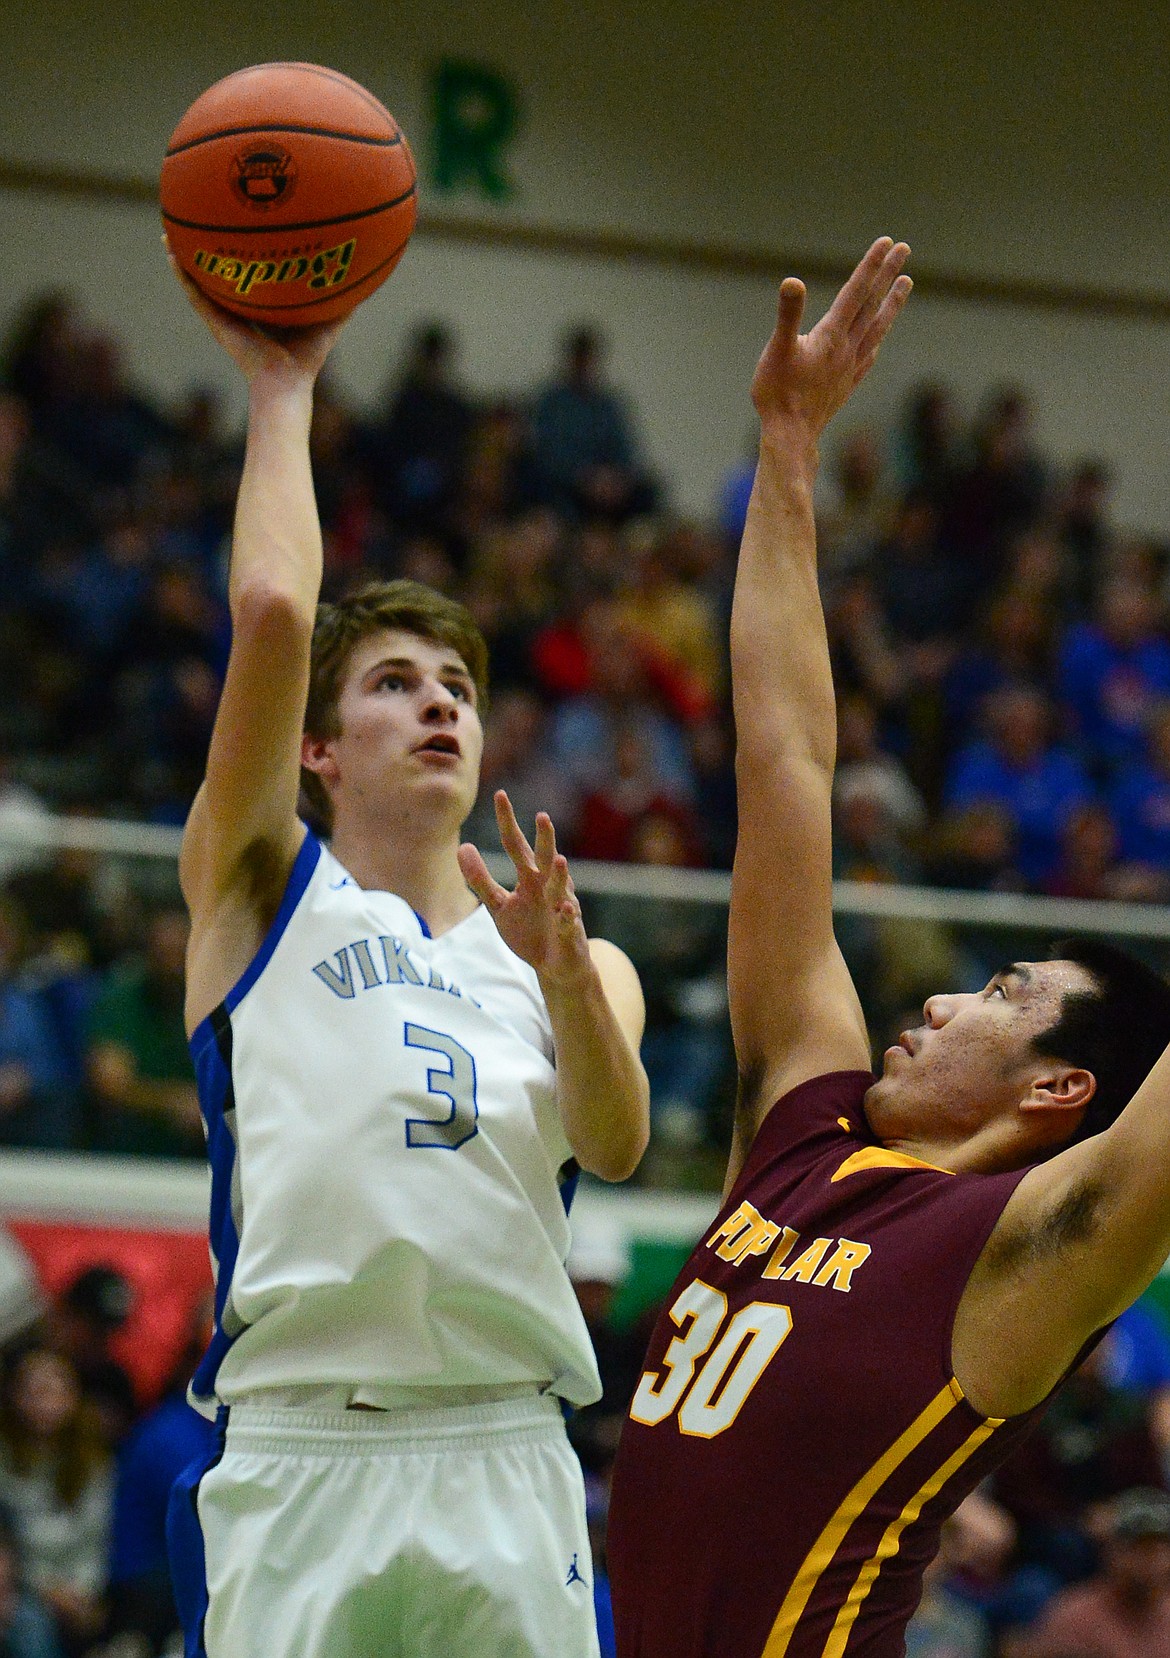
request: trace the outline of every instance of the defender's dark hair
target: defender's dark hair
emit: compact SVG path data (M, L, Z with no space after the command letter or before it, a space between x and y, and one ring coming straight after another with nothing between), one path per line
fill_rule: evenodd
M1066 994L1056 1023L1033 1040L1035 1052L1090 1071L1098 1085L1080 1125L1067 1144L1079 1142L1106 1129L1124 1109L1170 1041L1170 986L1157 972L1118 947L1092 938L1072 937L1052 945L1048 959L1073 961L1087 971L1095 982L1095 989Z

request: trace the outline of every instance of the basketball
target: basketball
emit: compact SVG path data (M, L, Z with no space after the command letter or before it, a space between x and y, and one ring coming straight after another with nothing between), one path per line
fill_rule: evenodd
M369 296L391 273L402 256L415 223L417 199L416 171L406 139L389 111L357 82L331 69L304 63L270 63L240 70L215 83L190 106L171 135L161 170L160 203L169 245L181 269L218 305L261 324L300 326L341 318Z

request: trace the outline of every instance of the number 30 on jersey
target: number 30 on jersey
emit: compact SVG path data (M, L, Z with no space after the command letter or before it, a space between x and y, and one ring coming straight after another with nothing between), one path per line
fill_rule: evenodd
M669 1310L669 1316L679 1328L689 1319L689 1329L671 1342L663 1357L664 1374L648 1371L642 1377L629 1410L632 1420L651 1427L667 1420L676 1410L679 1432L711 1439L731 1426L756 1383L793 1328L789 1307L773 1302L754 1302L738 1310L726 1324L727 1298L722 1292L698 1279L685 1288Z

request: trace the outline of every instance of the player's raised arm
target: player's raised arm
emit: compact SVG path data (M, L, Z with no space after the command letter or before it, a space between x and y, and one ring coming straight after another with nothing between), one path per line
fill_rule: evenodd
M1055 1386L1088 1341L1148 1289L1170 1255L1170 1049L1166 1050L1111 1125L1031 1167L1015 1190L973 1272L956 1319L953 1350L956 1374L975 1407L988 1415L1007 1416L1031 1408ZM1081 1109L1093 1097L1095 1078L1085 1069L1055 1061L1034 1083L1023 1109L1031 1114L1057 1117L1063 1108ZM1157 1020L1164 1032L1167 1011L1164 990Z
M823 615L817 583L813 493L820 435L870 367L912 284L901 271L910 250L883 237L871 247L826 314L806 336L800 333L806 289L792 277L781 286L777 326L755 370L751 394L761 420L760 458L739 559L731 624L731 659L737 742L738 839L733 878L729 941L729 979L732 1022L747 1111L766 1107L799 1081L835 1069L868 1068L870 1057L863 1015L832 930L830 801L835 758L836 710Z
M229 582L232 640L228 668L209 751L207 771L185 830L180 873L196 927L196 957L199 928L226 902L254 912L261 925L287 879L301 836L296 813L301 735L308 684L310 644L322 570L322 546L310 466L308 441L314 382L341 325L327 324L274 336L218 310L182 277L190 302L248 380L249 405L246 456L235 515ZM241 937L245 959L256 941ZM241 965L237 960L225 966L229 976Z

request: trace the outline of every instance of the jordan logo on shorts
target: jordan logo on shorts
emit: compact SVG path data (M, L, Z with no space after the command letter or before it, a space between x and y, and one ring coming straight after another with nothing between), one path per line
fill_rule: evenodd
M566 1580L566 1588L574 1583L580 1583L588 1588L587 1581L580 1572L578 1566L578 1553L573 1554Z

